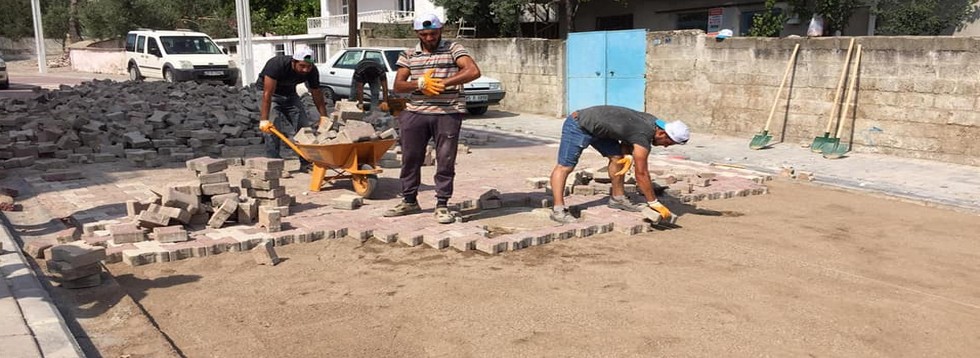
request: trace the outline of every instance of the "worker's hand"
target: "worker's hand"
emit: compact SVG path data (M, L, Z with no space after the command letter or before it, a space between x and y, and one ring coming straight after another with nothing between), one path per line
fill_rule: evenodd
M273 128L273 124L271 121L267 120L261 120L259 126L260 131L264 132L265 133L271 133L271 129Z
M389 112L390 107L386 101L383 101L379 103L379 110L383 112Z
M668 220L671 218L672 214L668 208L662 204L657 200L655 200L647 203L650 208L658 212L663 220Z
M442 80L437 78L432 77L436 69L429 69L424 75L417 80L417 89L427 96L435 96L440 94L444 91L445 87Z
M633 164L633 159L631 155L626 155L621 159L616 162L617 163L623 164L623 168L619 172L615 173L615 176L621 176L627 173L631 168Z

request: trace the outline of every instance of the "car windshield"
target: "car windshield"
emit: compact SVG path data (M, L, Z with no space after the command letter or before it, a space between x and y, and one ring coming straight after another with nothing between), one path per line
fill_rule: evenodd
M161 36L160 38L164 50L169 54L222 54L221 50L209 38L201 36Z

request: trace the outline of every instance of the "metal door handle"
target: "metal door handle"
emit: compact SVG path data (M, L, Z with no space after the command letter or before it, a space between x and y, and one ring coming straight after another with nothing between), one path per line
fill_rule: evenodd
M610 76L614 76L614 71L610 71Z
M596 77L601 76L601 73L597 71L596 73L595 71L595 75L598 76Z

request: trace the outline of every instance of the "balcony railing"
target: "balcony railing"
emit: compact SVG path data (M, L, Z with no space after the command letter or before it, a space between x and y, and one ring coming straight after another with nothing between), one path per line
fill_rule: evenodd
M349 21L349 17L345 14L325 17L307 18L308 29L308 33L313 34L322 34L343 35L347 34ZM359 29L361 23L367 22L376 23L394 23L411 22L414 17L414 11L375 10L366 12L359 12L357 18Z

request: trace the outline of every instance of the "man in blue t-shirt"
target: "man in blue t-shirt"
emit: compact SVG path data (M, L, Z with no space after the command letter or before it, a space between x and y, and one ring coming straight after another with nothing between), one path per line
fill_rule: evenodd
M669 219L672 215L669 209L658 201L655 195L648 168L648 156L652 146L667 146L686 143L689 138L689 128L681 121L665 122L650 114L618 106L594 106L574 112L567 117L563 125L558 154L558 162L552 172L550 179L554 201L554 208L550 216L552 220L562 223L570 223L578 220L568 212L564 202L564 189L567 178L574 169L584 149L590 146L609 159L608 166L609 175L612 180L611 195L608 206L617 209L629 211L641 211L638 207L633 205L625 196L624 181L625 174L634 159L637 186L646 199L646 204L659 213L663 219Z
M277 114L273 123L286 136L291 137L301 128L311 126L311 122L296 90L296 86L301 83L305 83L313 99L320 116L327 116L326 108L323 95L319 85L319 74L314 62L312 49L302 48L292 55L282 55L274 57L267 61L256 82L256 88L262 93L262 100L260 108L260 128L270 120L270 112L274 110ZM280 158L281 140L274 135L265 132L266 156L272 158ZM310 163L300 157L301 165L301 171L309 171ZM288 124L290 128L287 133L283 124Z

